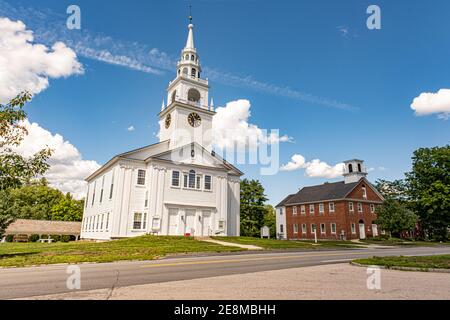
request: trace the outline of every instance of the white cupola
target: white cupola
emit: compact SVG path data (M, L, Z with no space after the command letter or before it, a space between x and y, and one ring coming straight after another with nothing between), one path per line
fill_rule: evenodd
M344 173L344 181L347 185L347 183L352 183L357 182L361 179L366 177L367 176L367 172L363 160L354 159L352 160L344 161L345 166Z

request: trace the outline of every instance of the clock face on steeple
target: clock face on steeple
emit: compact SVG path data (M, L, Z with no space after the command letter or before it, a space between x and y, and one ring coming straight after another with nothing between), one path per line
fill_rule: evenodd
M165 128L168 129L170 127L171 123L171 114L169 114L166 116L165 123Z
M188 119L188 123L193 127L199 127L201 124L201 118L198 114L194 112L194 113L189 114Z

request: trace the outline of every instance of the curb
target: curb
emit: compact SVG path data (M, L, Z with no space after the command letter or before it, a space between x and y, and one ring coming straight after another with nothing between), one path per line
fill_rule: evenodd
M426 268L406 267L398 266L389 266L369 265L365 265L358 263L354 262L350 262L351 265L361 267L366 267L364 268L370 267L374 267L387 270L411 271L425 272L446 273L450 273L450 269L446 269Z

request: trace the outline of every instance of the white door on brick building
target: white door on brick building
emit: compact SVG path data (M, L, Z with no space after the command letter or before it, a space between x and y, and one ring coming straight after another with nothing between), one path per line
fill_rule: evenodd
M365 239L366 237L365 231L365 227L364 223L359 223L359 238L361 239Z

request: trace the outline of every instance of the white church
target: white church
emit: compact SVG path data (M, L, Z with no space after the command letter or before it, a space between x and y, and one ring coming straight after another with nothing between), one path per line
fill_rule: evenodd
M170 82L167 91L167 106L163 103L159 116L160 124L159 143L117 155L86 179L88 187L82 225L81 238L101 240L138 236L147 234L162 235L218 236L238 236L240 232L240 177L242 172L212 152L212 119L215 114L213 102L209 100L209 81L201 78L201 65L194 43L193 27L192 22L189 26L188 40L177 65L176 78Z

